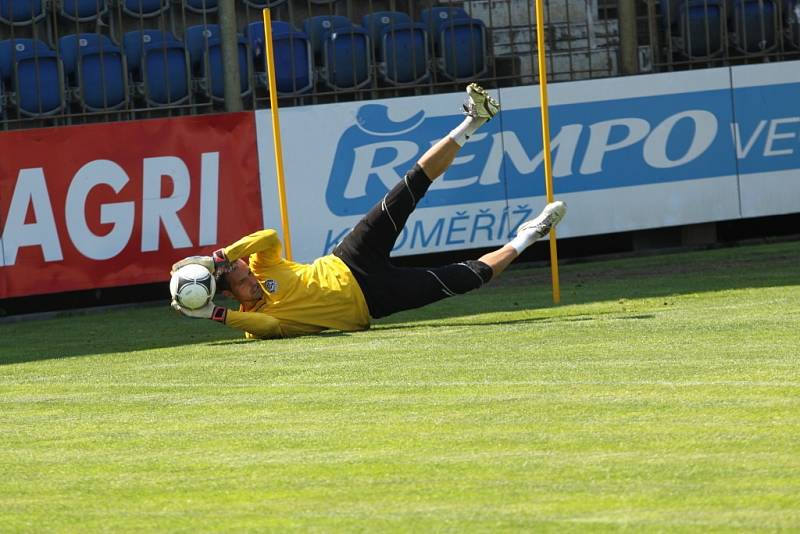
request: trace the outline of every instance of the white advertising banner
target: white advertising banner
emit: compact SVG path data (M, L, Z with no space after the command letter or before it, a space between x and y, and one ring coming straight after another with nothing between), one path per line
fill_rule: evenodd
M567 201L569 214L559 227L560 238L733 219L743 216L740 202L739 171L754 158L753 173L761 172L762 148L772 134L774 151L784 150L794 123L785 121L774 126L756 110L745 126L747 143L761 143L758 159L754 148L735 138L737 126L732 103L730 68L554 84L551 90L550 114L555 197ZM447 94L288 108L280 111L283 152L294 259L304 262L330 252L349 230L403 175L431 145L446 134L461 121L460 107L463 94ZM538 92L536 86L497 89L503 111L469 140L447 172L435 182L406 225L392 254L406 255L501 245L522 221L536 214L546 202ZM265 227L280 228L270 112L264 109L256 117ZM799 172L800 164L796 159L779 171ZM764 132L754 135L753 128L765 121Z
M733 125L737 153L743 217L751 217L800 212L800 61L732 67L733 98L735 121Z

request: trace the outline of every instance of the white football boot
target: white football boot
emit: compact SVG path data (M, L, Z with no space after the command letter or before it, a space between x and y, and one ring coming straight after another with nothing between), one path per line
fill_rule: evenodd
M562 201L556 201L546 205L542 211L537 217L526 222L519 226L516 235L527 234L537 240L547 235L550 231L564 216L566 212L566 204Z
M464 114L473 117L489 120L500 110L500 106L498 102L489 95L487 91L475 83L471 83L466 87L467 98L463 106Z

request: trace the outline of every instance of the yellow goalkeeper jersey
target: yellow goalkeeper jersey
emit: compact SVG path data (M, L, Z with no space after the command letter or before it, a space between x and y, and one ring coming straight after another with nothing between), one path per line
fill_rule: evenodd
M227 258L232 262L249 256L249 267L260 283L263 295L254 307L247 311L228 310L225 324L243 330L248 338L267 338L288 337L316 333L329 329L348 331L369 329L370 317L365 298L353 274L340 258L330 255L319 258L310 264L295 263L281 257L281 243L275 230L267 229L250 234L224 249Z

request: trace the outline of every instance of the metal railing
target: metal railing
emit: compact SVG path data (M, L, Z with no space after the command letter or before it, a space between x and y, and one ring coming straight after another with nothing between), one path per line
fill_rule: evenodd
M676 70L800 59L800 1L791 0L647 0L647 29L652 43L654 68L659 71Z
M533 0L466 0L458 3L429 0L218 0L234 19L220 26L221 10L216 0L7 0L8 9L0 14L0 128L7 129L205 113L225 110L224 86L239 87L243 110L268 107L261 9L271 3L281 104L288 106L460 91L467 79L492 87L537 83L536 36ZM545 10L548 78L554 82L614 76L631 73L642 73L800 58L800 0L613 0L547 0ZM223 57L238 59L239 69L225 68ZM240 80L227 80L238 69ZM630 39L620 39L626 30Z

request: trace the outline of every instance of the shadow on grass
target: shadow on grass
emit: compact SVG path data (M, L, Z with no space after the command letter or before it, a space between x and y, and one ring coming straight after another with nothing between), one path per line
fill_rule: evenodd
M800 243L794 242L635 258L577 263L563 266L561 270L562 306L641 298L663 298L683 294L736 289L770 287L800 284ZM79 356L103 355L111 357L169 347L187 346L187 350L204 350L196 345L224 354L224 349L253 341L244 340L238 331L204 320L191 320L179 316L166 307L122 310L0 325L0 369L3 365ZM403 312L375 323L375 330L384 331L461 326L481 326L536 322L583 321L597 319L601 314L587 315L585 309L573 315L563 312L545 317L476 320L472 315L552 308L549 267L522 267L511 270L482 290L458 297L447 299L422 309ZM634 320L652 319L653 315L627 315L621 310L611 313L613 319ZM325 331L321 336L358 338L358 334Z
M430 323L426 322L418 323L389 323L376 325L372 330L379 331L386 331L416 329L445 328L450 329L460 327L496 326L510 325L532 323L543 324L565 322L578 322L593 321L599 318L618 320L646 320L655 318L655 314L625 315L620 315L616 313L602 313L589 316L584 314L574 316L564 315L553 317L534 317L530 318L486 321L463 321L457 320L445 323Z
M273 342L277 341L281 341L280 339L274 340L241 339L233 339L231 340L218 341L205 343L208 346L227 346L240 345L244 344L265 342L269 341ZM354 334L349 332L329 331L325 331L316 335L316 337L324 338L339 337L348 337Z
M650 298L663 299L667 306L671 297L688 294L740 289L800 285L800 242L773 244L724 248L702 251L674 253L609 260L576 262L560 267L561 306ZM433 321L468 315L552 308L551 276L549 267L531 267L522 265L490 283L486 288L454 299L446 299L423 309L404 312L379 320L378 325L387 325L417 321ZM482 299L483 294L492 295Z

